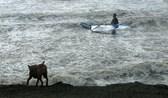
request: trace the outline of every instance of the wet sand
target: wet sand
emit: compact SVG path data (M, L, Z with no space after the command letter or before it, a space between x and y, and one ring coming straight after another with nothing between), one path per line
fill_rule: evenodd
M21 85L1 85L0 88L0 98L168 98L168 86L164 85L147 85L136 82L136 83L117 84L114 84L103 87L95 86L88 87L84 86L73 86L68 84L64 84L60 82L60 83L55 84L48 87L40 87Z

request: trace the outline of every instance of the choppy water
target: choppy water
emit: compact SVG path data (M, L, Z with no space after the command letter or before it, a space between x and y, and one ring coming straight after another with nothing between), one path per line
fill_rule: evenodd
M102 0L104 1L96 0L1 0L0 3L0 84L25 84L28 77L28 69L27 65L35 64L39 64L45 61L48 68L49 79L49 83L52 84L60 81L74 85L84 85L88 86L97 85L102 86L115 83L124 83L137 81L149 84L164 84L168 85L168 30L167 26L168 26L168 0ZM130 26L131 28L123 30L118 30L116 35L93 33L89 30L84 29L79 26L80 22L99 23L106 24L110 23L113 13L117 13L120 24L125 24ZM32 80L30 84L34 84L37 80Z

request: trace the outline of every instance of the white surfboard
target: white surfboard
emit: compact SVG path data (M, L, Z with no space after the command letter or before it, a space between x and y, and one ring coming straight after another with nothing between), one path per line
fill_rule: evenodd
M116 29L125 29L130 27L125 25L120 25L118 26L120 27L116 28L112 25L110 24L106 24L108 25L91 25L91 31L94 32L103 32L110 31Z

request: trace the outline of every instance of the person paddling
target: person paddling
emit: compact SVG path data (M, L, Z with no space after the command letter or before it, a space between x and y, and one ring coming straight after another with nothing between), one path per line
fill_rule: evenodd
M119 27L118 22L119 24L117 17L116 18L116 13L113 14L113 20L112 18L111 24L113 25L114 29L113 31L112 29L112 34L115 34L116 32L116 30L115 29Z

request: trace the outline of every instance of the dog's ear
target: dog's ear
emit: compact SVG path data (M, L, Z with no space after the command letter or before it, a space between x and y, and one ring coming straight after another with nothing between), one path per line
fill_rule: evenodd
M32 66L29 65L27 65L30 70L30 68Z

